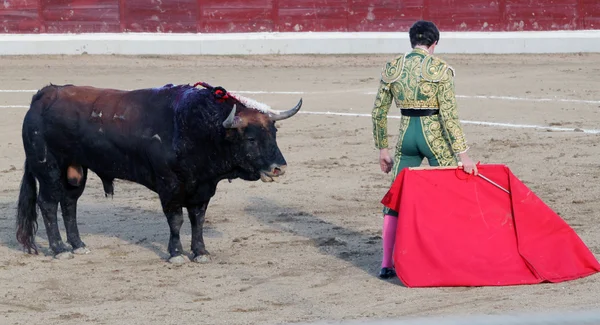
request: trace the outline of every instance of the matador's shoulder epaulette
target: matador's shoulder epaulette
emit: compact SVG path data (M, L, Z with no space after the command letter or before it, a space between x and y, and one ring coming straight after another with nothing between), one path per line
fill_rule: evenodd
M447 72L450 72L453 78L455 75L455 70L444 60L439 58L432 55L428 55L423 61L421 75L423 79L432 82L439 82L443 80L448 75Z
M403 54L396 57L392 60L386 63L382 69L381 78L382 81L388 84L394 82L399 79L401 74L402 70L404 64L405 54Z

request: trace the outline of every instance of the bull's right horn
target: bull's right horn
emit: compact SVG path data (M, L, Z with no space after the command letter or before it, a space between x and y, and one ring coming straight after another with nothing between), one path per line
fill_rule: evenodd
M293 108L289 110L279 113L271 113L270 116L270 120L273 121L277 121L286 119L291 117L297 113L300 109L302 105L302 100L301 98L297 105Z

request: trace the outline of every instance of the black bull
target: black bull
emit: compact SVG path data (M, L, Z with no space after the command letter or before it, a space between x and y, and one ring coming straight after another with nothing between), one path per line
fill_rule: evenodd
M36 203L43 217L50 248L57 258L72 257L71 249L63 242L58 228L57 211L60 203L68 241L74 254L88 253L88 249L80 238L76 220L77 201L84 191L88 170L97 174L102 181L106 195L113 195L113 179L122 179L140 184L157 193L170 229L168 249L171 262L180 263L184 261L180 235L183 218L183 208L187 208L192 231L191 251L195 262L208 261L208 255L203 238L203 225L207 207L216 190L219 180L240 178L249 181L274 181L285 172L286 162L277 145L275 121L289 118L299 111L302 100L292 109L281 113L269 109L266 105L229 93L222 88L198 82L195 86L183 85L129 91L68 85L62 86L51 85L43 88L34 95L23 122L22 135L26 158L18 202L17 223L17 239L28 251L38 253L34 239L37 229ZM39 184L39 195L37 191L36 179ZM196 88L200 84L205 88Z

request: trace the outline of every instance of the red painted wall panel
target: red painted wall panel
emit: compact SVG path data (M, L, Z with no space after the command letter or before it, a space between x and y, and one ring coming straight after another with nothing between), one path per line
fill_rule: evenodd
M40 32L41 25L41 20L39 16L39 10L38 6L39 4L37 0L10 0L0 4L0 21L1 25L0 30L1 33L9 33L15 31L27 33L33 33Z
M432 0L429 7L429 20L435 21L437 26L442 30L465 31L494 31L503 29L503 23L502 14L499 1L489 0L473 0L469 1L455 0Z
M422 18L425 4L425 0L412 0L400 1L378 0L369 0L363 1L357 0L353 0L350 6L349 19L349 26L351 31L407 31L416 19Z
M71 32L75 33L96 32L120 32L119 4L118 0L44 0L40 2L40 12L41 18L45 23L46 32L55 33L60 33Z
M581 22L583 28L588 29L600 29L600 0L580 0Z
M570 30L577 29L578 25L577 8L577 0L548 0L543 2L543 6L539 3L543 1L531 0L506 0L506 30Z
M0 33L23 33L142 32L224 33L237 32L367 31L404 32L418 19L432 20L444 31L510 31L600 29L600 0L370 0L130 0L1 0L0 5Z
M199 30L203 32L242 32L271 31L275 30L273 6L274 0L224 0L215 2L200 1L200 5Z
M198 8L196 0L127 0L122 2L125 5L122 11L124 15L123 19L125 32L158 32L165 33L173 32L177 33L186 32L197 32L197 12Z
M279 31L286 32L291 32L295 31L300 32L312 31L316 32L329 31L347 31L347 17L348 11L347 0L297 0L295 1L280 1L278 13L279 21Z

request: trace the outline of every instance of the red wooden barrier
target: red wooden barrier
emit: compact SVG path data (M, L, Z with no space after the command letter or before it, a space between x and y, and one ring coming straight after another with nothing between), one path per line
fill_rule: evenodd
M5 1L4 4L0 4L0 22L2 25L0 32L5 33L17 32L30 33L43 32L41 30L43 23L40 16L39 3L35 0L12 0L8 1Z
M600 1L596 0L579 0L579 1L580 25L586 27L586 29L600 29Z
M273 7L274 3L280 1L268 0L223 0L217 1L195 0L199 5L199 15L197 28L198 32L215 33L240 32L264 32L277 30L277 26L273 23L277 17L274 16Z
M119 3L115 0L38 0L41 11L41 21L47 33L65 33L69 32L76 33L103 32L120 32L120 26Z
M3 0L0 4L0 33L41 33L136 32L218 33L247 32L366 31L405 32L416 19L432 20L444 31L510 31L533 30L579 30L600 29L600 0L366 0L126 0Z

